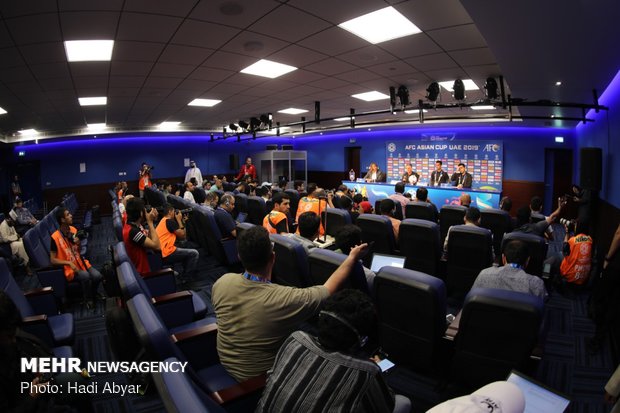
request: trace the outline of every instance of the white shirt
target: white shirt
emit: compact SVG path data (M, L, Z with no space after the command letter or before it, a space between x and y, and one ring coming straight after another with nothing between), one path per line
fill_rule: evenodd
M188 190L186 190L184 194L183 198L190 201L190 202L195 203L195 200L192 192Z
M16 231L14 227L8 225L7 221L5 219L0 225L0 242L11 242L16 241L18 240L18 236Z
M189 182L193 176L195 178L197 182L197 186L202 186L203 180L202 176L201 171L198 167L192 167L187 170L185 177L185 183Z

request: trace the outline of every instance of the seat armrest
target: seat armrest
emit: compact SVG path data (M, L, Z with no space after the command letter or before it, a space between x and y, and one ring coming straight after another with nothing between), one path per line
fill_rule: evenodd
M34 309L36 313L43 314L50 316L58 314L58 308L56 299L53 288L48 286L42 288L26 291L24 295Z
M25 326L27 324L31 325L34 324L47 323L47 315L43 314L38 314L40 315L31 316L22 318L22 322Z
M147 273L142 276L150 291L151 295L156 296L165 295L176 291L176 283L173 269L167 268L160 270Z
M197 370L211 366L219 363L219 359L216 346L217 334L217 324L213 323L199 327L175 333L171 337L172 340L186 356L193 368Z
M181 291L155 297L152 300L154 306L168 329L187 324L194 321L194 311L192 295L190 291Z
M51 347L56 347L57 345L54 340L54 335L49 324L47 315L43 314L35 315L36 316L24 317L22 320L21 329L24 331L37 337Z
M66 294L66 290L67 282L65 277L63 267L57 267L49 266L47 267L34 269L36 273L40 283L44 287L51 286L53 290L55 296L60 299L64 298Z
M266 374L262 374L262 375L251 378L245 381L211 393L209 396L221 405L254 393L264 388L266 384Z
M174 270L171 268L163 268L161 269L156 271L152 271L144 274L142 276L144 279L154 277L169 275L174 275Z

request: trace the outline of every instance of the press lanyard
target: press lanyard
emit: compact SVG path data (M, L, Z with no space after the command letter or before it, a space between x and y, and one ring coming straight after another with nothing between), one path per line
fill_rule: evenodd
M507 263L509 264L505 264L515 269L522 269L524 268L520 265L515 263Z
M252 281L261 282L269 284L271 283L271 281L265 278L261 278L251 274L250 275L247 271L243 273L244 278L245 278Z

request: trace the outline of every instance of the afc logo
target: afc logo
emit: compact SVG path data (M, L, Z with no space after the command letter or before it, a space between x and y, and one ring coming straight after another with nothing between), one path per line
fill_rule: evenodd
M395 152L396 150L396 145L393 143L389 143L387 148L389 152Z
M483 152L498 152L500 147L499 146L498 144L486 144L483 150Z

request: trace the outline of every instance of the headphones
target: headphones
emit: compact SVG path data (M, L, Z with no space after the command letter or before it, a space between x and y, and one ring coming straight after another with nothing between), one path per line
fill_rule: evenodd
M346 320L340 316L332 312L321 310L318 316L324 316L330 317L338 321L342 324L346 326L349 330L353 332L357 339L356 345L360 350L365 346L368 340L368 336L361 336L356 328Z

